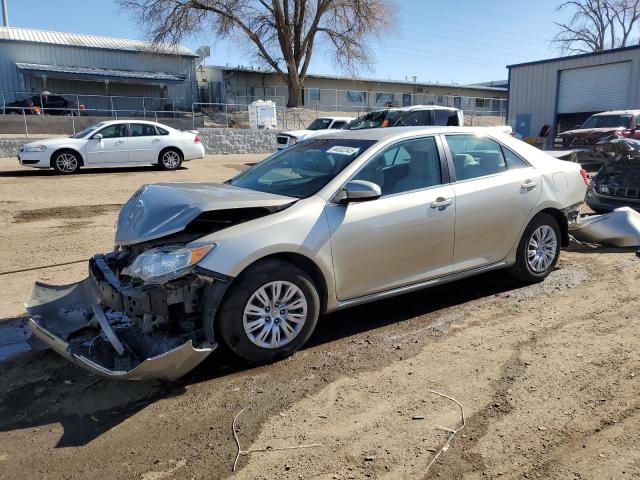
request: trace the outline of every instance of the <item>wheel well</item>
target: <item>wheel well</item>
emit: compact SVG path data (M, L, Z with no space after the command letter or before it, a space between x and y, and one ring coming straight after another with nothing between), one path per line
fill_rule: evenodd
M161 157L165 152L169 150L173 150L178 152L182 160L184 160L184 155L181 149L177 147L171 146L170 146L162 149L159 153L158 158L158 162L160 162Z
M562 240L561 243L562 247L569 247L569 234L568 221L564 214L560 210L553 208L547 208L537 213L538 216L541 213L546 213L552 216L556 221L560 227Z
M50 165L53 169L53 162L55 157L59 154L65 152L73 153L73 154L78 156L79 160L79 164L80 166L84 166L84 160L81 154L76 150L69 148L61 148L53 152L50 158Z
M249 265L245 269L258 262L260 262L266 259L278 259L289 262L299 268L310 276L315 285L318 290L320 301L320 314L325 311L327 303L327 294L328 296L326 280L319 267L311 260L307 257L298 253L286 252L281 252L263 257Z

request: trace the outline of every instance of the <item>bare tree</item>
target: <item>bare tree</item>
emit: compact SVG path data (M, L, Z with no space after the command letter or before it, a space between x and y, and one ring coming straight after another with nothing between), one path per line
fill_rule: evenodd
M571 9L573 13L567 23L556 23L560 30L553 40L565 53L584 53L601 51L606 49L626 46L633 41L631 36L635 29L640 18L640 0L576 0L563 2L556 11Z
M230 38L247 41L251 52L262 62L267 64L286 82L289 92L288 107L299 106L302 101L302 87L317 43L323 42L339 67L354 73L358 67L369 66L371 58L369 43L371 39L393 23L394 0L119 0L122 8L133 12L139 19L141 25L145 25L153 41L176 43L186 36L210 28L218 38Z

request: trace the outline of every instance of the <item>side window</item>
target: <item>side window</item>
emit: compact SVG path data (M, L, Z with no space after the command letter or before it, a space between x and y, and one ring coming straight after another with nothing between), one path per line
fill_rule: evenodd
M130 131L129 135L132 137L149 136L156 136L156 131L154 125L144 124L139 124L131 123L130 126Z
M335 121L331 126L332 129L343 129L346 123L345 121Z
M127 134L127 125L123 123L121 124L116 124L110 125L104 128L97 133L101 134L104 139L110 138L114 138L125 137Z
M463 180L481 177L496 174L507 170L507 167L501 146L493 140L482 136L474 135L445 135L446 140L452 155L457 180Z
M169 133L168 131L160 127L156 127L157 131L159 135L168 135Z
M460 126L457 111L445 110L441 110L437 109L439 110L435 110L435 125L440 126Z
M508 149L502 146L502 150L506 161L507 168L509 169L528 168L530 165L524 161L524 160Z
M354 179L370 181L380 186L383 195L406 192L442 184L442 176L439 155L434 137L427 137L423 138L408 140L395 145L376 155L355 175Z

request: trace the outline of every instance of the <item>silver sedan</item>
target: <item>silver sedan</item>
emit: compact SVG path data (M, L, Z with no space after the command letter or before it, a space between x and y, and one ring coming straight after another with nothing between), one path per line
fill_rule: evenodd
M121 378L177 378L191 369L221 344L246 362L266 362L292 354L308 341L321 314L502 268L523 282L540 282L554 269L562 246L568 245L568 225L576 219L586 191L586 177L577 164L557 160L527 144L489 128L434 127L344 131L310 139L271 156L223 184L159 184L143 186L121 210L116 232L116 251L92 258L87 280L63 288L37 284L27 304L34 333L67 358L98 374Z

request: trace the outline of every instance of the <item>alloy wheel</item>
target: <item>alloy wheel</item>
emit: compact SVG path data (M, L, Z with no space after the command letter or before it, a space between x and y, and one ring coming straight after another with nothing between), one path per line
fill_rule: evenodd
M530 238L527 251L527 262L532 271L536 273L542 273L550 267L555 259L558 247L558 243L556 233L554 229L548 225L541 225L533 232Z
M60 172L67 173L73 173L77 169L78 165L78 160L76 156L70 153L63 153L58 155L56 159L56 166Z
M257 289L250 297L246 304L243 315L243 324L245 333L252 343L262 348L273 349L283 347L295 339L302 329L307 319L307 300L301 289L293 283L285 281L275 281L266 284Z
M164 153L162 157L162 161L165 168L170 169L175 169L180 163L180 155L175 151L171 150Z

